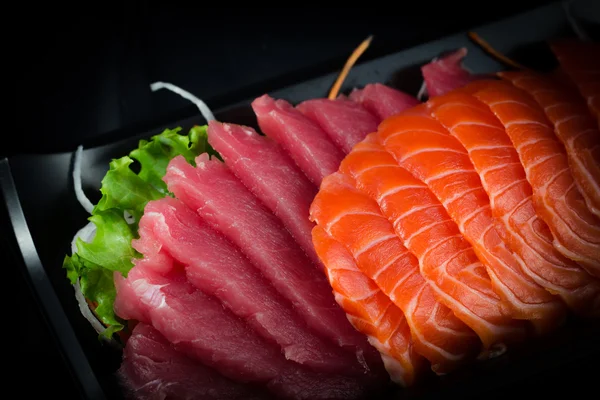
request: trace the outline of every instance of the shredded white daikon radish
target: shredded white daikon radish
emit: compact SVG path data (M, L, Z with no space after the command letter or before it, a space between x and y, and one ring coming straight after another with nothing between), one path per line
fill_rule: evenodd
M573 2L569 0L567 1L563 1L562 4L565 14L567 21L574 32L579 39L583 41L590 41L590 38L576 18L573 16L571 8Z
M78 238L87 243L90 243L93 239L95 235L96 231L96 225L92 222L90 222L87 224L76 233L72 240L71 245L71 249L73 255L77 252L76 242Z
M79 308L82 314L90 323L99 335L104 332L106 328L104 326L97 318L91 310L81 290L80 282L79 278L74 285L75 296L78 302ZM77 253L77 248L76 243L78 238L87 243L92 241L96 232L96 227L94 223L90 222L78 231L72 240L71 247L72 254Z
M200 112L207 122L215 119L214 115L210 109L203 101L192 94L170 83L164 82L155 82L150 85L151 91L156 91L160 89L167 89L173 92L190 101L196 105Z
M83 146L79 145L75 153L74 163L73 170L73 178L75 193L77 199L86 211L91 214L94 206L91 202L86 196L82 188L81 174L81 170L82 156Z
M419 90L417 95L417 99L422 102L427 93L427 90L425 81L424 80Z
M135 217L127 211L124 211L124 218L127 223L131 225L131 224L135 223Z
M102 323L98 320L91 310L81 290L79 278L76 283L73 285L75 290L75 296L78 302L80 310L82 314L90 323L95 330L98 334L102 334L106 329Z

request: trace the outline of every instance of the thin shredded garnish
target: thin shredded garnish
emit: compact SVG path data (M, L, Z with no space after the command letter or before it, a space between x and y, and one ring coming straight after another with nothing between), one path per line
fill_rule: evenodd
M343 68L331 89L329 93L328 98L331 100L335 99L338 95L344 81L348 75L351 69L355 64L360 57L368 48L373 38L373 35L371 35L361 43L352 53L346 62Z
M423 101L428 94L427 91L427 87L426 82L427 81L423 80L422 84L416 96L419 101ZM440 57L435 57L429 62L432 63L438 60L439 58Z
M170 83L164 82L155 82L150 85L151 90L156 91L162 89L166 89L171 91L190 101L196 105L200 112L207 122L215 119L214 115L208 106L202 100L190 93Z
M101 334L107 329L95 315L91 309L89 304L81 291L80 280L78 279L74 285L75 296L79 306L80 311L86 320L88 320L97 333L106 340ZM73 255L77 252L77 248L76 244L78 237L83 241L88 243L92 241L96 232L96 227L94 223L90 222L76 233L71 243L71 250ZM109 342L114 342L114 340L110 338Z
M86 196L82 188L81 174L81 170L82 156L83 146L79 145L75 153L73 171L73 178L74 186L76 197L79 202L87 212L91 214L94 206L90 200Z
M506 56L501 53L495 49L486 41L482 38L475 32L469 32L468 34L469 38L479 46L487 53L494 58L503 63L507 65L518 69L525 70L531 70Z
M574 16L573 16L571 8L572 2L571 0L561 2L563 7L567 21L574 32L579 39L583 41L590 41L591 39L587 34L584 29Z

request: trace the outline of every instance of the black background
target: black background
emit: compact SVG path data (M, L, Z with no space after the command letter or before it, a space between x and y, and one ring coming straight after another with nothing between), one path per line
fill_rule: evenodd
M149 83L159 80L172 82L194 93L216 107L324 73L338 70L354 47L370 33L376 36L364 59L372 58L508 16L547 2L517 2L485 5L478 8L453 2L451 6L438 7L429 2L401 5L392 13L390 5L362 4L358 7L321 8L300 3L296 7L256 8L230 7L218 9L174 3L131 2L126 4L88 3L61 8L22 4L31 9L12 14L19 28L5 34L11 52L5 60L7 66L15 69L14 75L7 76L16 90L10 101L16 103L13 130L5 131L0 146L0 157L20 153L46 153L72 150L81 142L92 140L124 126L174 115L190 107L189 103L165 91L150 93ZM12 238L2 235L1 263L10 273L7 293L17 295L8 304L17 304L18 324L15 318L5 322L4 332L16 335L5 353L10 355L6 361L14 376L13 382L23 398L34 396L74 398L75 390L28 288L18 269L19 264L12 251ZM499 398L521 394L527 389L547 398L563 393L575 396L595 386L590 377L599 367L592 365L574 365L572 369L523 383L495 396ZM9 227L2 208L0 227Z

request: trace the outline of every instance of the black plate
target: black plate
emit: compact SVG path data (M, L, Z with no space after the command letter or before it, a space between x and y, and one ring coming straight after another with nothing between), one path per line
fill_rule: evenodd
M120 398L121 394L113 376L120 363L120 352L98 342L97 335L80 313L71 287L61 266L65 254L69 254L71 237L86 223L87 215L75 198L71 176L72 152L44 155L22 155L0 161L0 182L16 239L15 248L21 253L24 269L34 292L84 396L89 399ZM516 349L501 357L431 382L422 388L411 390L397 390L389 396L396 398L433 398L438 395L485 396L489 398L492 392L536 374L554 373L594 359L599 351L600 324L590 322L570 321L563 329L522 349ZM420 84L418 67L443 52L466 46L470 52L464 64L475 73L493 72L502 69L501 65L468 40L466 34L457 34L446 38L360 64L354 68L344 85L344 90L374 82L382 82L416 95ZM477 33L488 40L495 48L531 66L548 69L554 67L543 43L549 39L573 35L561 5L554 4L477 29ZM84 190L94 203L100 198L100 182L107 170L110 159L126 154L137 145L138 140L161 132L164 128L181 126L185 129L205 121L198 115L191 115L186 118L155 122L150 126L131 128L102 136L102 142L85 142L82 176ZM337 73L333 73L279 90L268 94L296 103L306 99L325 96ZM249 106L251 99L214 112L218 120L256 126L255 118Z

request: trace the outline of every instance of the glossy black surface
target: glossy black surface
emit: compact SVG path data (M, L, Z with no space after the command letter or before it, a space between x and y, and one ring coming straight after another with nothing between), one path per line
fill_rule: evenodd
M80 142L87 146L84 164L84 188L93 201L99 199L98 186L111 158L127 153L138 139L158 132L164 127L202 122L193 106L170 92L151 93L148 88L150 81L161 80L174 82L204 98L214 108L220 108L219 119L240 123L255 124L246 102L264 92L296 102L311 97L324 96L349 52L368 34L375 33L375 42L347 80L345 89L379 80L415 94L419 84L417 67L442 51L468 44L467 66L477 72L490 72L502 67L468 42L462 34L397 54L393 52L521 11L523 7L505 8L475 21L464 13L458 18L425 17L423 12L402 16L351 9L342 11L330 10L319 14L309 11L282 12L278 18L257 11L237 10L205 12L202 18L188 10L139 3L112 14L100 12L92 19L78 19L63 27L58 20L37 27L50 29L47 35L38 35L23 59L17 98L17 116L27 140L0 147L0 156L8 155L20 202L35 246L52 288L94 373L111 399L119 395L110 377L119 362L119 353L101 344L78 310L72 291L60 267L74 232L84 224L86 215L74 198L70 176L71 153ZM575 395L594 383L590 378L597 371L599 325L570 323L565 330L496 361L431 384L425 392L399 392L398 397L436 397L436 391L443 389L442 395L504 398L522 390L534 390L538 395L550 398L563 390ZM15 376L33 376L44 386L45 396L73 397L79 392L42 318L40 307L49 304L28 275L3 207L0 221L3 264L12 267L18 299L23 351L13 362ZM559 6L549 6L541 12L513 21L512 30L501 24L477 31L500 49L535 67L548 68L548 55L538 43L548 38L572 34ZM18 387L23 395L38 393L38 385L22 385ZM361 23L350 22L359 14L363 16Z

